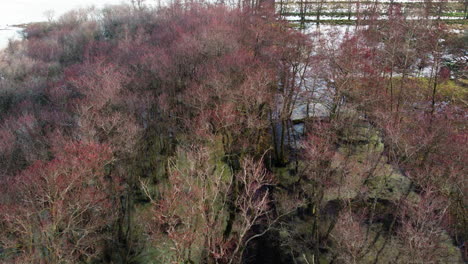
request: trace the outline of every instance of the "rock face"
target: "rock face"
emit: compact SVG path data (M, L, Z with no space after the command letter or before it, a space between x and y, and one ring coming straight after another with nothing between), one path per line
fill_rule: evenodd
M368 197L374 199L388 200L395 201L401 198L410 191L411 185L411 181L389 165L384 163L374 177L369 178L365 183L368 188Z
M351 122L355 126L348 126L339 133L339 143L331 161L333 184L327 187L321 204L320 219L314 218L317 209L316 205L307 204L307 201L289 200L285 197L294 197L294 193L298 191L297 186L305 193L312 196L316 190L308 185L296 172L292 163L289 167L279 168L274 168L273 172L282 186L274 193L277 209L282 212L288 211L288 208L299 206L297 212L289 217L287 222L267 240L274 241L276 262L267 263L312 263L315 252L312 246L315 240L313 230L318 227L319 236L326 236L331 231L327 245L320 245L320 258L319 263L350 263L339 244L340 238L345 234L346 226L338 228L337 220L345 211L346 205L353 204L353 208L370 208L369 204L373 204L375 215L372 223L366 222L359 223L359 228L353 230L358 245L365 245L365 254L361 255L356 263L411 263L413 255L404 255L407 247L400 238L389 234L389 227L396 212L395 208L401 198L406 198L413 202L420 199L418 194L412 191L412 182L398 168L390 164L384 152L385 147L380 132L364 120L359 118L356 113L347 113L354 116ZM452 240L446 233L439 242L440 258L433 263L463 263L459 249L453 245ZM297 166L299 172L307 166L306 161L299 160ZM292 127L298 133L302 133L303 123L296 123L302 126ZM300 141L309 140L303 137ZM367 239L359 242L359 238ZM316 227L313 221L318 221Z
M338 186L329 189L325 195L325 200L328 201L338 199L353 199L359 194L371 199L395 201L406 195L410 192L411 185L411 181L406 177L396 168L387 163L387 158L383 153L384 149L384 145L378 131L368 124L362 123L350 131L343 131L340 139L341 143L332 161L332 166L336 171L334 180Z
M291 115L291 119L293 123L302 122L306 120L304 119L311 118L315 118L324 119L329 117L330 112L325 105L320 103L316 103L298 102L293 110Z
M395 204L400 199L406 197L411 200L419 200L419 195L412 191L412 182L400 170L389 164L384 152L384 145L378 131L369 124L362 123L348 131L343 131L341 138L341 143L331 165L337 169L337 177L344 179L339 186L328 190L325 199L327 203L339 200L353 200L359 197L366 201L378 201L377 207L384 211L391 212L391 204ZM375 238L376 244L369 249L368 254L360 260L360 263L375 263L375 259L379 259L379 263L392 263L399 255L404 246L395 238L390 239L389 245L385 246L385 240L379 235L386 232L383 224L375 223L369 226L371 237ZM444 254L443 258L435 263L463 263L460 252L457 247L453 245L450 237L446 234L441 246L441 250ZM377 253L382 247L381 254ZM407 263L403 259L401 263Z
M300 135L300 136L304 135L305 131L305 124L303 123L297 123L299 124L294 124L293 127L293 131L294 135Z

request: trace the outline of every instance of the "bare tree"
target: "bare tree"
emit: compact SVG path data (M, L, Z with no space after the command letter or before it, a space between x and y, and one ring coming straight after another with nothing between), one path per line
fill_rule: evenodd
M45 17L46 17L49 23L53 21L55 16L55 11L53 10L45 10L47 11L43 11L45 12L43 13Z
M141 11L144 7L144 3L145 5L146 0L130 0L133 7L136 9ZM160 2L158 2L159 7L160 6Z

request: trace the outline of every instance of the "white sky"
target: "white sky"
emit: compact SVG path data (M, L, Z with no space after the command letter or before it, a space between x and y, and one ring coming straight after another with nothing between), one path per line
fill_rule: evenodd
M124 2L130 3L130 0L0 0L0 26L22 23L43 21L47 19L43 13L48 10L55 10L55 18L70 10L80 7L85 7L93 5L97 7L101 7L107 4L118 4Z

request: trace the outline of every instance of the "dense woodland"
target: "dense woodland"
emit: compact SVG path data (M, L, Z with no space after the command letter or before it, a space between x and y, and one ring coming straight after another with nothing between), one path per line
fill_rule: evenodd
M133 1L130 5L110 6L101 10L87 9L75 10L49 22L29 24L21 41L11 41L0 57L0 262L51 264L74 263L264 263L268 264L291 263L464 263L467 259L467 127L468 77L466 60L468 35L454 33L453 26L429 15L431 0L409 12L393 1L385 7L386 19L380 19L371 12L348 31L302 31L276 14L270 2L249 1L232 3L175 2L165 6L148 6L142 1ZM298 106L307 113L297 118Z

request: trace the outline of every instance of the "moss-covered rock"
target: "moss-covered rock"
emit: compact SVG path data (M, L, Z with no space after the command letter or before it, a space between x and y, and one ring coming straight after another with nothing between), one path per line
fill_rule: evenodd
M364 191L369 198L375 198L383 200L397 200L410 191L411 181L395 168L387 163L387 159L383 152L384 146L382 139L378 131L369 124L361 123L353 127L343 130L340 137L342 144L340 145L332 163L339 173L346 174L338 176L342 179L339 184L343 185L329 191L327 197L329 200L338 198L347 199L352 199L359 193Z
M290 166L282 167L273 167L272 170L279 185L281 185L285 187L289 187L297 183L300 179L299 175L295 173L295 169L294 169L291 164Z
M382 164L382 166L375 171L374 175L365 181L365 184L368 189L367 193L369 198L376 198L384 200L397 200L408 193L411 187L411 182L409 179L393 168L388 164Z

